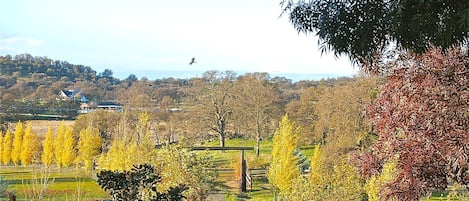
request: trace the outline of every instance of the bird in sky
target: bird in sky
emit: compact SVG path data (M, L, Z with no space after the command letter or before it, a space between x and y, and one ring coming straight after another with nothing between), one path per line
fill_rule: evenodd
M196 63L195 58L193 57L190 62L189 65L191 65L195 63Z

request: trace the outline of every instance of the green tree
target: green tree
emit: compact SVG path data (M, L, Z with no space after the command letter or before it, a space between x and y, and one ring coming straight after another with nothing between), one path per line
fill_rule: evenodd
M98 179L98 183L104 190L109 191L114 200L183 200L184 196L181 194L188 188L181 184L164 192L159 192L157 191L159 184L161 181L161 176L157 173L152 165L145 164L143 165L135 165L128 171L118 172L120 171L102 171L97 174Z
M188 200L205 200L213 187L214 182L216 178L216 173L213 169L208 167L213 167L213 158L201 156L187 150L179 147L166 146L158 150L158 157L156 162L154 162L155 166L161 171L161 176L162 182L158 189L160 191L167 191L181 184L186 184L187 190L184 194Z
M11 133L9 129L8 128L3 139L3 145L2 156L2 160L3 164L7 165L10 164L11 160L12 144L12 138Z
M305 1L281 0L283 12L289 15L290 21L298 32L309 33L315 33L321 42L323 51L333 50L336 55L347 54L353 59L362 63L373 61L376 55L395 45L399 48L409 49L419 53L426 51L430 46L435 45L444 49L466 42L469 35L469 6L467 1L455 1L451 0L435 1L388 1L382 0L370 2L349 0L343 1L319 0Z
M23 123L20 121L19 121L16 126L14 133L13 148L12 147L11 158L12 162L17 166L19 164L20 160L21 153L22 149L22 143L24 132Z
M292 181L299 177L300 171L297 166L298 162L298 157L293 154L298 145L299 135L300 137L299 128L289 121L288 115L285 115L280 122L278 130L275 133L273 138L272 159L269 170L268 175L269 182L282 194L287 193L292 187Z
M97 128L89 127L84 130L80 131L79 139L78 144L78 151L79 159L83 162L86 169L91 169L92 167L92 159L99 154L100 149L102 145L102 139L99 134L99 130Z
M42 153L41 158L42 163L47 167L50 167L54 159L54 139L53 132L51 127L49 127L47 132L45 135L45 139L43 145L43 149Z

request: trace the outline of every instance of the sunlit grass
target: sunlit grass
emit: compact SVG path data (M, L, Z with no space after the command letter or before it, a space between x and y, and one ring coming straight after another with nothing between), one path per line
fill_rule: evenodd
M100 188L96 181L91 178L91 173L86 173L79 169L73 168L62 168L60 171L55 168L47 170L40 166L25 167L5 166L0 167L0 174L9 184L8 190L15 192L19 200L33 196L33 194L42 189L44 190L44 200L88 200L109 198L109 195ZM41 187L42 185L46 187Z

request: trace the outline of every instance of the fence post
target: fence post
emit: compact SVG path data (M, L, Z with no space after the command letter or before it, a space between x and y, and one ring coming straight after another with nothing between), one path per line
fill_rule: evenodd
M239 193L246 192L246 173L247 169L246 164L246 160L244 158L244 150L241 150L241 171L241 175L239 189Z

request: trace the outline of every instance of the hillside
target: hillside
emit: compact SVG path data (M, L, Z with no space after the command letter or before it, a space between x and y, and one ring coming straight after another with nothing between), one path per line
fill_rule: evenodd
M77 116L81 99L91 102L97 102L110 101L120 103L125 107L154 109L159 107L162 101L170 101L171 108L182 104L188 93L193 90L194 84L201 80L206 83L209 77L222 72L214 71L208 71L202 74L202 78L198 77L183 79L176 79L171 77L153 80L143 77L139 79L133 74L121 80L113 76L112 70L107 69L98 74L92 67L83 65L71 64L66 61L54 60L47 57L39 57L28 54L0 56L0 108L3 120L14 121L25 119L36 118L38 114L49 117L73 119ZM331 86L342 81L350 80L350 78L342 78L317 81L304 81L294 82L284 77L271 77L265 73L245 73L263 77L279 91L281 95L279 103L283 106L293 100L298 100L301 91L311 86L316 86L320 83ZM73 101L64 101L64 97L59 96L62 90L74 90ZM228 72L232 75L233 82L240 77L233 72Z

